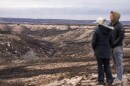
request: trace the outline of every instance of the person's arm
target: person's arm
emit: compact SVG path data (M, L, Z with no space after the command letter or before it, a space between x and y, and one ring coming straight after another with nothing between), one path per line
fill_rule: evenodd
M119 44L121 44L124 38L125 31L123 27L123 26L119 27L118 28L118 34L119 34L118 38L114 41L113 46L114 47Z
M96 31L95 31L92 38L92 48L95 52L96 46L97 39L97 35Z
M113 39L112 32L110 33L109 42L110 48L112 48L113 43Z

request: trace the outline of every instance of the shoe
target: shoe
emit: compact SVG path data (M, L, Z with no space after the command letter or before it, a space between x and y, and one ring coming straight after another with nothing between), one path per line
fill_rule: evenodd
M122 85L123 83L123 81L118 79L117 77L116 80L115 78L112 84L113 85Z
M112 83L107 83L107 86L113 86Z
M103 82L98 82L97 85L105 85L105 83Z
M107 81L107 86L112 86L112 82L114 81L109 81L108 83Z

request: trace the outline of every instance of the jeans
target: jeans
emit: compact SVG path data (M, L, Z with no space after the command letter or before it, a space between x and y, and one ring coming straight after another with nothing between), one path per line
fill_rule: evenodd
M97 58L98 70L98 82L104 82L104 73L105 73L107 80L108 83L112 83L113 81L113 79L110 66L110 59L105 59Z
M122 80L123 72L123 47L122 46L118 46L118 47L113 48L113 57L112 55L114 64L116 66L117 78L120 80Z

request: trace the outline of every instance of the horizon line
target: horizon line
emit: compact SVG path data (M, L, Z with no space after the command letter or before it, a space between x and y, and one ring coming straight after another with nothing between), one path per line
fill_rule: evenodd
M29 18L17 17L0 17L0 19L3 18L10 18L14 19L12 18L17 19L27 19L38 20L38 19L42 20L46 19L51 20L64 20L77 21L95 21L97 19L93 20L95 19L84 19L86 20L78 19L60 19L56 18L58 19L54 18ZM130 20L119 20L122 21L130 21ZM109 21L111 20L106 20Z

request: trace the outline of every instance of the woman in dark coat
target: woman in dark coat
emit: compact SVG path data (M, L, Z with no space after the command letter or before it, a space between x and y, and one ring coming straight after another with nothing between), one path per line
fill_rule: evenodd
M107 79L107 83L111 85L113 81L113 79L110 66L110 58L111 52L112 42L113 44L112 39L112 30L113 28L106 25L105 24L105 19L103 18L98 18L96 22L98 26L97 27L96 31L94 33L92 40L92 47L94 51L95 56L97 61L98 69L98 84L103 85L101 84L105 84L104 81L105 83L104 78L104 72L105 74Z

